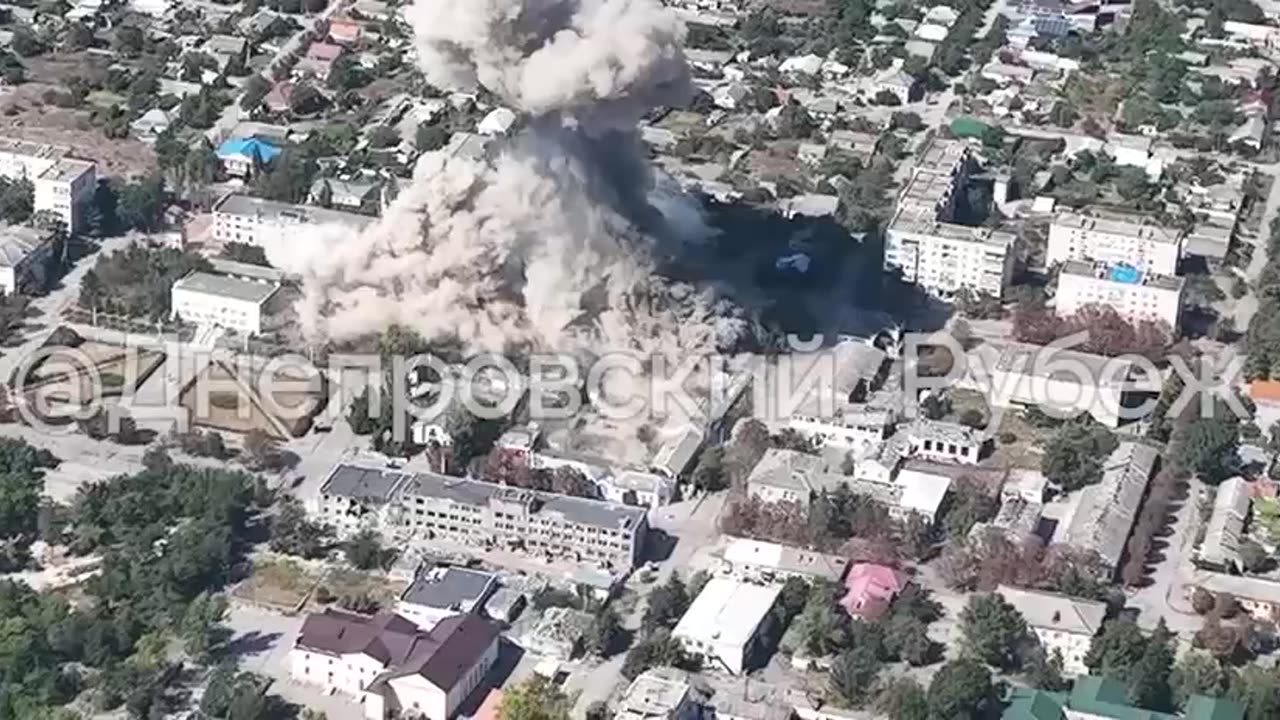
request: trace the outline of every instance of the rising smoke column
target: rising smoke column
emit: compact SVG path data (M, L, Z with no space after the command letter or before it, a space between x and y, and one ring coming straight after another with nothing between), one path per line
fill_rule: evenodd
M366 335L396 323L415 329L428 338L455 337L472 350L501 350L514 345L593 353L624 348L671 355L709 350L736 341L746 324L707 292L672 284L654 274L655 256L668 253L688 223L673 221L653 207L654 180L635 131L638 118L652 106L685 102L692 88L682 50L683 26L655 0L419 0L404 13L415 34L417 58L428 81L446 90L487 90L521 115L521 131L492 145L486 157L475 159L443 151L423 154L411 180L377 223L355 237L336 227L267 251L274 264L304 276L304 295L298 310L309 336L340 339Z

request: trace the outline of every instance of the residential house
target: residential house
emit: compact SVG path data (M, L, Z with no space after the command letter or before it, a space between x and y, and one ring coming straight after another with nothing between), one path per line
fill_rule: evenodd
M270 112L278 114L286 113L292 110L293 104L293 97L298 85L292 81L282 81L275 84L271 90L263 97L263 103Z
M308 48L306 53L296 66L298 72L311 75L322 81L327 81L334 63L344 52L344 48L339 45L321 42L313 42Z
M1081 490L1079 500L1070 518L1059 525L1054 537L1054 542L1094 551L1113 574L1117 570L1131 530L1160 453L1158 448L1131 441L1122 441L1104 462L1102 481Z
M363 27L359 22L345 17L336 17L329 20L328 38L335 43L347 47L356 46L360 41Z
M280 148L268 142L257 138L237 139L233 138L222 143L216 150L216 155L225 174L234 178L249 179L260 169L265 169L283 152Z
M1216 490L1212 512L1205 527L1204 538L1196 554L1197 565L1227 572L1238 572L1242 570L1239 549L1246 521L1252 504L1248 483L1243 477L1233 477L1221 483Z
M844 580L845 593L838 602L850 615L868 620L875 620L888 610L894 598L906 588L907 580L906 575L896 569L881 565L868 563L858 563L851 566Z

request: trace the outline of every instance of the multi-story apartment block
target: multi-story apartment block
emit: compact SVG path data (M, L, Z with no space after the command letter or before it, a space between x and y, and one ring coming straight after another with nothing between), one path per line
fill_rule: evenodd
M1180 277L1142 271L1128 264L1113 265L1102 262L1088 262L1077 260L1068 260L1061 266L1055 298L1055 312L1062 316L1074 314L1083 306L1093 304L1109 305L1128 321L1135 323L1142 321L1164 321L1172 330L1178 327L1184 281Z
M327 225L335 225L357 233L373 222L376 218L358 214L323 208L283 203L232 193L219 201L213 208L213 237L222 242L240 242L261 245L296 241L300 233Z
M1152 217L1141 214L1095 209L1084 212L1069 212L1056 215L1050 227L1046 261L1049 265L1074 260L1098 261L1110 264L1127 264L1142 271L1175 276L1182 247L1182 232L1163 226Z
M437 539L458 544L498 546L615 569L632 569L640 560L648 527L646 509L576 497L533 491L491 483L436 474L398 471L339 463L323 483L314 511L343 536L368 528L378 531L390 541L409 544Z
M923 150L912 177L898 198L897 211L887 230L883 266L886 271L898 271L906 281L918 284L938 297L949 298L962 287L968 287L1000 297L1012 278L1015 256L1013 249L1015 238L1012 234L987 228L966 226L949 222L954 215L956 195L967 179L972 162L968 147L960 141L935 141Z
M974 227L942 222L900 209L887 230L884 263L885 270L899 270L904 280L918 284L939 297L950 298L962 287L967 287L999 297L1012 279L1016 257L1014 250L1015 236L1010 233L983 227Z
M244 335L260 334L269 301L280 287L280 283L264 279L240 277L195 271L173 283L171 289L171 317L193 323L216 325Z
M27 179L33 183L33 211L53 213L63 222L69 232L76 233L83 225L82 207L91 200L97 184L96 166L93 162L71 158L68 149L55 146L4 138L0 138L0 175L10 180Z

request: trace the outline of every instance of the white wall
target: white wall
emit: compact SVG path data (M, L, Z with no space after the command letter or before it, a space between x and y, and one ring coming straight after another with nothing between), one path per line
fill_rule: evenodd
M1055 295L1055 313L1061 316L1073 314L1086 304L1102 304L1112 307L1123 317L1131 322L1146 320L1166 322L1170 328L1177 328L1180 313L1181 291L1147 285L1121 283L1091 276L1065 272L1059 274L1057 291Z
M1166 275L1175 275L1180 251L1180 244L1127 235L1099 232L1095 230L1056 223L1051 224L1045 262L1050 265L1068 260L1095 260L1113 264L1124 263L1144 266L1146 270Z
M176 286L171 291L171 314L186 321L199 324L212 323L245 334L256 334L261 332L261 307L259 303L203 293Z

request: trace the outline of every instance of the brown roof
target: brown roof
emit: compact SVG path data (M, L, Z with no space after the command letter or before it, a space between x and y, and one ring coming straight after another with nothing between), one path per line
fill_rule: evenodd
M429 632L420 629L410 621L392 613L381 613L371 616L327 609L321 613L308 615L294 646L307 650L336 655L358 653L369 655L391 670L390 677L420 674L438 687L447 690L453 687L464 674L469 671L498 636L498 630L494 625L474 615L451 616L442 620Z

